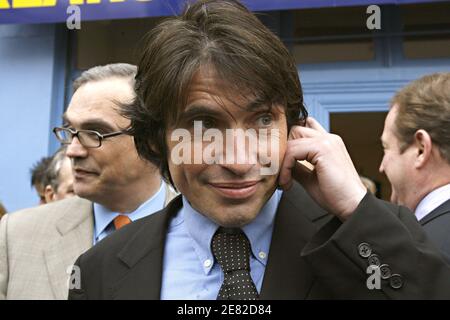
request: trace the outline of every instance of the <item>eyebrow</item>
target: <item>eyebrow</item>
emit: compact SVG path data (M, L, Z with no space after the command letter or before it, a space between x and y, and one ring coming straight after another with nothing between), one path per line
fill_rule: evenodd
M194 105L190 106L184 111L180 113L179 119L184 118L192 118L199 115L209 115L219 117L223 114L222 113L210 107L202 105Z
M249 112L268 111L272 108L266 102L259 100L255 100L250 102L249 102L245 108L245 110L249 111Z
M180 118L183 117L190 117L195 116L201 114L206 115L210 115L221 116L221 112L217 111L213 108L205 105L197 105L195 104L188 107L180 114ZM243 109L249 112L266 111L270 110L270 108L266 103L259 100L255 100L248 103Z
M108 123L102 119L98 118L93 118L95 119L90 119L82 123L81 124L81 128L87 128L98 127L104 129L110 130L114 130L114 128ZM65 112L62 117L63 121L64 124L67 125L71 123L67 116Z

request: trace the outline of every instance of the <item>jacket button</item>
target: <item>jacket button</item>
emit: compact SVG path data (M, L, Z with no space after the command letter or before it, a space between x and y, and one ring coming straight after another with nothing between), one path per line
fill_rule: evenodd
M372 254L368 259L368 263L369 265L380 266L381 262L378 255L374 254Z
M397 274L394 274L390 277L389 282L390 286L394 289L400 289L403 285L403 279L401 275Z
M382 264L380 267L381 278L385 280L390 278L391 276L391 270L388 264Z
M371 255L372 251L372 250L371 246L367 243L360 243L358 247L358 252L360 256L364 258L368 258Z

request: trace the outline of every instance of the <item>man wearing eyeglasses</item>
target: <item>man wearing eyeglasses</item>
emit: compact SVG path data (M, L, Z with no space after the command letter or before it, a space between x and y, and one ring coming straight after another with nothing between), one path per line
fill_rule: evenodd
M76 197L56 202L36 208L28 209L7 216L1 221L0 232L0 299L67 299L68 284L76 282L77 274L71 274L72 266L78 256L95 244L116 230L131 222L160 210L175 196L174 192L162 180L157 168L153 165L139 157L135 148L133 137L126 133L131 121L120 114L118 105L131 101L134 97L134 77L136 73L136 67L128 64L114 64L92 68L86 71L74 82L74 93L67 110L63 116L63 126L54 129L55 136L62 144L67 146L66 154L71 160L74 177L73 186Z

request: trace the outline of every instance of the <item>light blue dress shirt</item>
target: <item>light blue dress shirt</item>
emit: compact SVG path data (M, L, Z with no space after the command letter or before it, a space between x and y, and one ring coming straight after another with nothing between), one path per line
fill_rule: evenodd
M93 207L94 213L94 236L93 243L94 245L101 240L111 233L115 230L113 224L111 223L120 213L111 211L100 204L94 203ZM132 212L125 214L133 221L142 218L158 211L164 208L165 199L166 191L166 184L162 182L158 192Z
M210 246L212 238L219 226L192 208L187 200L183 196L183 207L170 222L164 251L161 295L161 299L165 300L178 299L199 299L203 300L210 299L216 299L224 277L220 265L214 259ZM272 196L255 219L249 224L241 228L251 243L252 251L250 262L251 276L259 293L261 288L271 242L274 220L279 202L282 194L282 190L276 190Z

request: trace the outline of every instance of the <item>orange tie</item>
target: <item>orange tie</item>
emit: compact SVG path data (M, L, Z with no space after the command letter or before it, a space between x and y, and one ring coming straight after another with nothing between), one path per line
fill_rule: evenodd
M128 224L132 222L130 218L126 215L118 215L114 220L114 225L116 230L117 230Z

